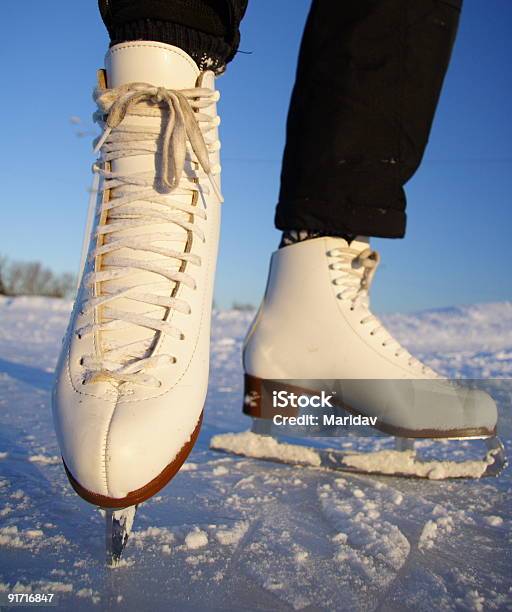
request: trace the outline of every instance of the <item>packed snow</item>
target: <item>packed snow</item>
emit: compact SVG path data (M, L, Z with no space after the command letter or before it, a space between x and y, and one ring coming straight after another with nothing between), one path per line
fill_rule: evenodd
M41 298L0 299L0 593L54 593L60 610L185 610L433 610L503 610L512 608L510 580L512 482L509 469L496 479L438 481L348 474L323 470L303 453L301 466L223 455L208 448L211 439L228 432L241 433L249 427L248 418L241 414L242 394L241 344L253 312L216 311L213 323L211 380L202 433L189 460L168 487L140 507L123 561L116 570L105 567L104 517L72 491L62 468L51 421L50 396L53 373L70 308L68 302ZM500 433L510 455L512 385L503 386L498 379L512 378L512 303L498 303L383 317L390 330L416 355L447 376L492 379L485 382L500 404ZM439 455L447 463L462 460L472 443L423 441L420 446L427 459ZM339 448L354 457L360 452L387 453L393 449L385 438L339 439ZM298 449L291 448L290 462L294 463ZM251 435L245 434L246 449L251 447ZM484 446L474 459L486 455Z
M185 538L185 546L190 550L200 548L206 546L208 543L208 537L206 533L199 529L190 532Z
M397 451L393 450L379 450L360 453L343 452L338 461L340 468L353 468L357 472L417 477L438 480L450 478L480 478L485 474L488 467L494 463L497 450L488 451L483 459L471 459L460 461L435 460L423 461L414 450ZM285 443L264 435L258 435L246 430L247 432L219 434L212 437L209 448L247 457L278 461L284 463L317 467L323 466L320 450L301 445ZM321 450L332 455L328 449ZM214 475L218 474L214 469Z
M285 443L281 443L273 438L266 436L260 436L248 431L234 434L229 433L213 436L210 443L210 447L215 450L221 450L244 456L255 458L275 459L285 463L307 465L315 467L320 466L321 462L319 455L314 450Z

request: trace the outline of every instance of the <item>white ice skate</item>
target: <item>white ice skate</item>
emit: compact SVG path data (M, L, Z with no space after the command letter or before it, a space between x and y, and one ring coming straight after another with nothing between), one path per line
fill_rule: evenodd
M366 472L410 475L434 478L462 476L479 476L498 473L505 463L503 449L496 437L497 409L493 399L481 390L467 388L444 379L414 357L397 342L370 311L368 290L379 261L378 253L369 249L368 240L359 239L349 244L341 238L320 237L282 248L273 254L265 297L246 338L244 350L245 385L243 411L255 419L252 433L215 436L211 447L245 455ZM276 415L296 417L302 413L300 407L275 405L274 399L280 393L310 396L330 391L337 416L373 417L373 429L397 437L397 450L363 455L308 449L314 455L257 435L262 433L274 435L287 430L273 422ZM490 447L484 460L458 463L421 462L413 451L413 440L426 438L443 439L485 439Z
M135 507L161 489L176 474L192 449L199 431L207 387L212 294L220 224L220 177L217 102L213 72L200 72L193 60L179 48L153 42L136 41L112 46L106 57L106 71L100 71L95 97L98 107L96 118L104 131L96 144L101 156L93 168L100 184L90 212L90 226L86 236L80 285L59 362L53 400L54 422L67 475L76 492L89 502L107 509L107 547L114 560L119 557L132 524Z

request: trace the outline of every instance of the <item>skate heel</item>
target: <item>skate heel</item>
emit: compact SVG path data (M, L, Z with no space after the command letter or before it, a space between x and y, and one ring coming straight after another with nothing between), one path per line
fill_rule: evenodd
M247 415L254 418L266 418L262 416L264 399L263 401L264 390L263 379L246 374L244 376L244 391L242 411Z
M286 416L297 416L298 412L297 408L289 407L285 409L274 407L273 397L280 391L289 391L288 386L279 381L275 381L268 379L262 379L245 373L244 378L244 384L243 413L254 418L271 419L277 414L286 414Z
M259 378L245 373L244 378L244 392L243 405L242 409L243 413L254 418L267 419L272 419L277 415L292 417L298 416L301 412L300 408L289 405L285 407L278 405L276 401L280 392L303 394L307 395L314 392L287 382L276 380Z

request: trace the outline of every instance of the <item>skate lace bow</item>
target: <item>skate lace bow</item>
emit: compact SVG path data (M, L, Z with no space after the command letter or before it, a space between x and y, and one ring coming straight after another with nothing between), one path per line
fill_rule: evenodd
M378 337L381 341L381 345L394 351L395 357L405 357L409 366L421 370L422 374L438 377L436 373L413 356L393 338L377 317L369 311L369 291L377 268L381 260L379 253L369 248L359 251L348 246L335 248L328 252L329 256L339 260L335 263L330 264L331 269L343 272L342 276L334 279L333 284L341 288L337 295L337 299L350 301L350 311L358 311L361 316L359 323L366 326L373 325L369 335Z
M108 112L103 133L95 147L95 152L99 151L113 130L119 126L130 109L135 109L141 102L161 104L167 107L168 117L163 136L162 148L163 152L160 156L160 176L164 185L172 190L177 187L184 169L188 139L200 165L205 172L218 199L222 202L222 197L213 176L206 144L190 101L196 100L201 96L211 97L212 91L205 88L196 88L185 90L172 90L143 83L132 83L113 89L96 89L94 98L102 111Z
M220 203L223 199L213 176L221 170L219 166L211 167L209 153L218 150L220 142L208 138L206 134L218 124L218 118L200 111L218 100L218 93L206 88L172 90L143 83L130 83L113 89L97 88L94 96L99 108L93 118L105 128L95 147L95 152L101 151L101 158L93 167L93 171L104 178L103 191L110 190L111 197L102 204L103 215L96 229L98 241L88 257L89 262L97 262L101 256L108 267L97 266L84 279L85 288L101 287L96 292L90 291L82 306L82 315L95 310L94 322L75 331L78 337L99 332L134 327L146 328L156 333L162 332L178 339L184 339L182 332L160 315L155 318L152 313L121 309L114 301L120 298L150 305L160 312L162 307L168 312L173 309L186 314L190 313L189 303L162 290L169 281L195 289L195 281L180 264L201 265L200 257L187 250L172 249L163 245L184 235L144 228L157 224L173 224L204 241L205 235L194 219L206 219L206 210L173 196L191 195L199 190L208 195L209 187L200 180L205 176ZM162 382L147 372L163 364L175 363L176 359L172 355L152 354L154 335L150 338L125 342L111 338L103 342L101 354L83 355L81 363L85 370L84 384L105 380L121 383L129 382L158 388ZM110 171L107 161L148 154L155 154L156 171L125 173ZM137 282L132 276L139 271L150 272L163 278L164 282ZM161 124L129 122L129 117L136 116L161 118ZM136 255L140 251L158 255L158 259L143 258ZM104 281L116 280L115 289L105 287ZM155 294L150 288L160 289Z
M329 256L338 259L338 262L330 264L331 269L342 271L344 275L333 280L334 285L343 285L338 295L338 299L350 299L353 305L362 304L368 305L368 293L377 268L380 262L380 256L378 252L367 248L360 251L354 250L348 246L333 249L328 252Z

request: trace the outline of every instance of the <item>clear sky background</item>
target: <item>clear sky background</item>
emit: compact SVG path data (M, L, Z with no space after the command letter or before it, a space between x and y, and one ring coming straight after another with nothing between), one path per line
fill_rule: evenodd
M403 311L451 305L512 299L511 249L512 221L512 129L511 114L512 2L508 0L465 0L459 34L423 165L408 185L408 230L405 240L374 240L384 260L374 283L373 302L379 312ZM75 132L94 130L90 118L94 109L91 94L97 68L102 66L108 40L94 0L30 0L5 4L4 27L0 41L3 84L0 104L2 121L0 254L19 260L39 260L57 271L77 271L93 160L90 134L80 138ZM242 27L242 51L219 82L221 92L224 216L215 295L218 306L229 306L233 301L259 303L265 285L269 258L281 236L273 227L287 109L295 72L297 52L310 1L304 0L252 0ZM70 124L71 115L83 118L80 126Z

